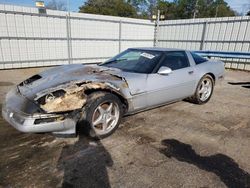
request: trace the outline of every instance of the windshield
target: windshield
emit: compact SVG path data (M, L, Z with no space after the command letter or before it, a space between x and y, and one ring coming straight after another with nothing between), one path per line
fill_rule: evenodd
M105 62L99 65L101 66L112 67L120 69L127 72L142 73L151 73L156 65L159 61L163 53L158 51L143 50L135 49L129 49L125 51L112 58Z

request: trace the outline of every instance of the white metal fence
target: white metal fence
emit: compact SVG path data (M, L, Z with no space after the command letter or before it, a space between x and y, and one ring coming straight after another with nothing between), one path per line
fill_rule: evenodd
M171 20L160 22L159 26L158 41L158 45L164 47L178 48L196 50L203 50L226 51L234 51L249 52L250 48L250 16L243 16L241 17L233 17L215 18L193 19L175 20Z
M241 17L235 17L213 18L194 19L176 20L171 20L163 21L159 23L159 29L157 37L157 46L161 47L186 49L193 50L202 50L225 51L250 52L250 16L243 16ZM228 63L230 63L226 66L233 68L240 68L238 64L242 64L241 66L244 70L247 64L249 70L249 65L250 61L245 59L222 59Z
M24 7L8 5L0 5L0 69L27 67L42 66L56 65L72 63L89 63L102 61L112 56L129 47L134 47L153 46L154 40L154 23L148 20L126 18L75 13L70 13L70 17L67 12L59 11L47 10L47 14L39 14L37 8Z
M99 62L113 56L121 51L130 47L152 47L156 40L156 46L160 47L177 48L192 50L236 51L241 52L250 52L250 16L236 17L214 18L174 20L160 21L159 26L155 27L155 23L147 20L77 13L70 13L59 11L47 10L47 14L39 14L36 8L5 5L0 5L0 69L57 65L73 63L84 63ZM227 62L237 62L236 65L240 63L250 63L247 59L227 59ZM158 29L157 34L154 32Z

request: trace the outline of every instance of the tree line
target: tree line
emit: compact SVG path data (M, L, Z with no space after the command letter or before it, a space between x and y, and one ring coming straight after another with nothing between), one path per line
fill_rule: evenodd
M159 9L162 15L164 15L164 19L184 19L196 17L196 18L213 17L218 17L235 16L237 13L233 10L230 7L224 0L175 0L171 2L163 0L88 0L79 8L79 12L88 13L117 16L137 18L142 18L151 19L152 15L156 15Z
M182 19L195 18L218 17L222 17L235 16L240 14L235 11L223 0L175 0L171 1L163 0L86 0L83 5L79 7L79 12L86 13L106 15L126 17L148 19L152 19L152 15L157 15L157 10L160 10L163 19ZM59 6L63 10L67 9L60 2L55 0L51 0L47 7L54 9L58 9ZM250 16L250 11L246 14Z

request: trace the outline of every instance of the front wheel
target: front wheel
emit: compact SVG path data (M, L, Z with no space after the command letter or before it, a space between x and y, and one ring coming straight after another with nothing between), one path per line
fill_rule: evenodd
M194 95L190 98L190 101L196 104L204 104L209 101L212 95L214 87L214 79L209 75L207 74L203 76L199 82Z
M88 100L89 101L85 109L86 117L85 117L87 124L83 125L84 126L88 126L88 133L90 137L104 138L112 134L119 126L122 115L122 105L118 97L110 93L104 92L95 92L91 94L90 93Z

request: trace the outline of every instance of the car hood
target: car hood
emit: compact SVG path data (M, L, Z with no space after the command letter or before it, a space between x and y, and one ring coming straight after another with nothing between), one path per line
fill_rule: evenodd
M56 67L45 71L38 74L25 81L18 85L18 88L21 94L26 97L33 100L33 99L51 91L51 89L56 88L61 85L69 85L72 83L90 82L99 83L103 83L112 84L112 88L113 87L118 90L122 87L124 82L127 84L130 93L133 94L143 92L140 86L146 83L140 83L147 77L143 74L140 74L124 72L119 69L95 65L71 64L73 65L68 65Z

